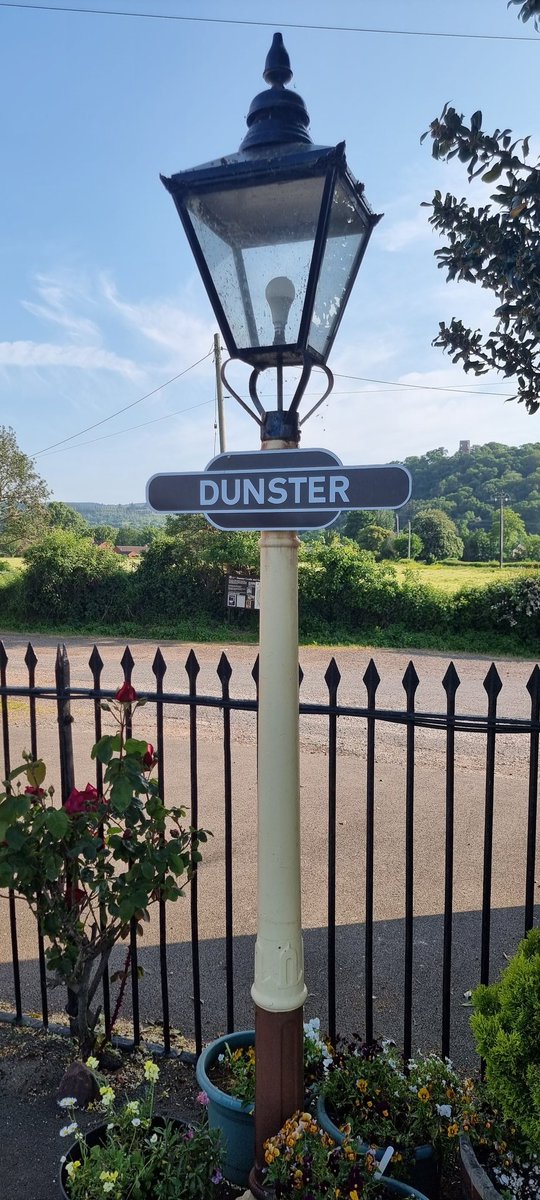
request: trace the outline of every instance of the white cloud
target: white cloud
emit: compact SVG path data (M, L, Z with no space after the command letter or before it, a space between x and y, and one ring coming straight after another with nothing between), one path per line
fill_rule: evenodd
M109 278L102 276L101 283L103 295L111 308L122 318L125 323L151 342L177 356L184 356L190 361L203 356L211 348L214 325L190 312L188 308L162 299L152 302L131 303L121 299L115 286Z
M66 367L87 370L103 370L116 372L129 379L137 379L141 374L136 365L128 359L117 355L113 352L93 346L60 345L30 341L0 342L0 366L26 368L49 367Z
M38 319L48 321L65 329L74 341L101 341L101 332L95 322L73 310L73 306L80 307L82 302L88 301L88 297L82 284L75 276L63 273L57 277L37 275L35 281L36 288L41 302L22 301L23 308Z

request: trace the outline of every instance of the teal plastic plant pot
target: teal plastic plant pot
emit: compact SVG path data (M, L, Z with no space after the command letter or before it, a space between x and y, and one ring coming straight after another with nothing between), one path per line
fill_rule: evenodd
M399 1195L405 1197L410 1197L414 1200L429 1200L426 1194L420 1191L412 1185L392 1178L388 1178L383 1180L385 1192L389 1195Z
M440 1173L439 1164L431 1145L427 1144L415 1148L415 1160L411 1177L411 1185L414 1193L414 1188L420 1189L420 1194L426 1196L428 1200L438 1200L440 1193ZM324 1095L319 1095L317 1101L317 1118L319 1123L325 1131L336 1143L341 1145L345 1140L345 1136L329 1117L326 1107ZM370 1148L368 1144L357 1139L358 1148L366 1154ZM380 1159L385 1151L383 1146L375 1152L375 1158ZM388 1178L388 1182L402 1182Z
M223 1036L210 1043L202 1052L196 1064L196 1078L200 1087L208 1096L208 1119L210 1128L217 1128L221 1131L226 1157L222 1172L228 1181L238 1186L247 1188L251 1169L255 1161L253 1104L246 1104L218 1088L209 1077L208 1072L228 1045L231 1050L253 1046L255 1042L255 1031L240 1031Z

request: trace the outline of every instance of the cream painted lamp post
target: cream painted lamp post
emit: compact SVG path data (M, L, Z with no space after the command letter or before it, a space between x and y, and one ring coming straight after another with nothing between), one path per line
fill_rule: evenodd
M238 152L161 180L174 200L229 353L252 366L248 400L228 389L259 426L262 450L297 449L302 424L328 395L334 382L326 362L372 230L378 219L366 202L362 188L347 168L344 143L329 147L314 145L307 131L309 118L302 98L285 86L293 76L281 34L275 33L263 76L269 87L254 98L247 117L248 131ZM262 532L259 685L258 806L258 919L253 988L256 1037L255 1167L251 1179L252 1190L262 1196L263 1143L303 1101L303 1005L306 997L301 924L300 881L298 636L298 538L276 514L276 527ZM300 420L299 407L314 366L324 370L325 392ZM258 376L269 367L277 372L276 408L267 412L257 393ZM293 366L301 369L298 384L287 407L284 401L283 369Z

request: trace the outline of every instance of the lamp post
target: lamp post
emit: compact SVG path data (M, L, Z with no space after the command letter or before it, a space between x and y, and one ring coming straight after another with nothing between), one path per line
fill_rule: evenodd
M263 75L269 87L253 99L247 118L248 130L238 152L161 180L174 200L231 359L239 359L250 365L249 400L235 391L222 373L229 391L259 426L262 450L298 449L301 425L328 395L334 382L326 362L377 216L365 201L363 185L354 179L346 163L344 142L332 147L314 145L307 131L309 119L303 99L285 86L293 76L281 34L275 33ZM305 998L300 896L298 613L297 535L278 527L261 533L261 578L258 771L258 917L253 988L256 1038L255 1166L251 1179L252 1190L262 1197L263 1144L303 1102L303 1006ZM321 368L326 377L323 393L301 420L298 409L314 367ZM277 400L275 409L266 411L256 390L260 374L270 367L277 371ZM291 365L301 370L290 404L285 404L283 370Z

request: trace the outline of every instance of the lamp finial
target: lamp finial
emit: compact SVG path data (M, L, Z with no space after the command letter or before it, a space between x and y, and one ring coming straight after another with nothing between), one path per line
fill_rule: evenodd
M311 143L311 139L307 131L309 124L309 116L303 99L295 92L284 87L293 78L289 57L284 45L282 33L276 32L269 52L266 59L263 77L270 86L268 90L260 93L252 101L247 118L248 131L240 147L241 151L258 147L299 143Z

